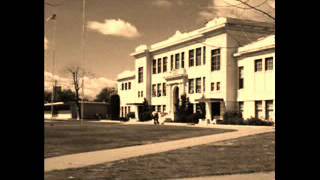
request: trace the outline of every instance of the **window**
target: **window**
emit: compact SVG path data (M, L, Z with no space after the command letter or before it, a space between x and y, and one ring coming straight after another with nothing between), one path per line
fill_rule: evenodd
M122 105L121 107L121 117L123 117L124 111L124 107Z
M193 94L194 92L194 79L189 79L189 94Z
M201 64L201 48L197 48L196 51L196 66L202 65Z
M164 57L163 60L163 72L166 72L167 70L167 57Z
M161 84L163 85L162 89L163 93L163 96L166 96L166 83Z
M262 118L262 101L255 101L255 117L258 118Z
M203 92L205 92L205 85L206 87L205 82L205 77L203 77Z
M171 68L170 68L172 72L173 68L173 56L172 54L170 59L171 61Z
M206 47L204 45L203 50L203 63L205 66L206 62Z
M152 111L155 111L155 106L152 106Z
M243 107L244 103L243 102L239 102L239 111L242 115L243 113Z
M126 118L127 114L127 107L125 105L125 111L124 115Z
M176 54L175 57L175 69L179 69L180 63L180 54Z
M182 52L181 55L181 68L184 68L184 52Z
M273 100L267 100L266 103L266 117L265 115L266 119L271 120L272 120L273 116Z
M239 89L243 89L244 88L244 84L243 71L243 67L239 67Z
M156 97L156 85L154 83L152 86L152 97Z
M201 78L196 78L196 93L201 93Z
M125 90L127 90L127 83L125 83Z
M161 84L159 84L161 83L157 84L157 96L160 97L161 95Z
M265 61L265 70L273 70L273 57L268 57L270 58L266 58Z
M143 97L143 91L141 91L141 97Z
M131 89L131 82L128 82L128 89Z
M162 64L161 59L160 57L158 60L158 73L161 73L162 69L161 71L161 62Z
M217 86L216 89L218 92L220 89L220 82L217 82L216 85Z
M211 91L214 91L214 83L212 81L211 86Z
M157 112L161 112L161 105L157 105Z
M189 50L189 67L194 66L194 50L192 49L193 50Z
M138 91L138 97L140 97L140 91Z
M166 105L163 105L163 112L167 111L166 110Z
M121 90L124 90L124 83L122 83L121 86Z
M262 59L258 59L256 60L255 61L255 72L262 71Z
M128 113L132 111L130 111L130 106L128 106Z
M153 59L153 63L152 68L153 66L152 74L156 74L157 71L156 70L157 66L156 68L156 59Z
M211 71L220 70L220 49L215 49L211 51L211 62L212 60L211 67Z
M142 83L143 81L143 67L139 67L138 70L138 83Z

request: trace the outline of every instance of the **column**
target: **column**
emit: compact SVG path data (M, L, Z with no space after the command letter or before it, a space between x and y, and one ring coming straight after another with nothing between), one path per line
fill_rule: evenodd
M211 104L210 102L205 102L206 112L206 119L207 119L211 120L212 119Z

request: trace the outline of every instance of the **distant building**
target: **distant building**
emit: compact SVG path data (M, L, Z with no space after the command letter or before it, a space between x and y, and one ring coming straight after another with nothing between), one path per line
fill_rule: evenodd
M274 119L274 105L275 101L274 94L274 36L268 36L274 33L274 24L229 18L217 18L205 24L205 27L186 33L180 33L178 30L175 35L164 41L153 44L151 46L143 45L137 47L131 55L135 58L135 70L132 72L120 73L117 80L121 107L119 116L124 117L129 112L135 112L135 117L139 117L139 110L144 99L158 111L168 113L167 118L174 119L175 108L182 94L186 94L193 106L194 112L198 109L202 107L207 119L217 118L222 119L223 113L227 111L239 111L243 112L244 119L253 116L265 119Z
M73 102L63 103L65 102L57 102L53 103L48 103L44 105L45 107L44 118L47 119L61 119L65 120L72 119L77 119L78 117L77 107L75 103ZM104 102L80 102L80 105L83 106L84 111L83 113L84 119L104 119L109 118L110 114L109 109L109 104ZM53 114L51 114L51 108L53 105Z

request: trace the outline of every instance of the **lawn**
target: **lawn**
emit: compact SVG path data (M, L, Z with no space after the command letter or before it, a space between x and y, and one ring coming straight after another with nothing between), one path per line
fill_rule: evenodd
M137 179L141 180L146 179L158 179L179 178L229 174L255 172L274 171L275 167L275 137L274 133L266 133L258 135L249 136L217 143L215 143L167 152L124 160L81 168L55 171L50 172L45 174L45 180L51 180L66 179L71 177L75 180L84 180L121 179Z
M230 132L231 130L204 128L198 128L174 126L136 125L129 125L113 123L103 123L85 122L81 128L79 121L70 121L68 122L64 121L62 122L45 122L45 158L69 154L98 150L115 148L159 142L206 135L226 132Z

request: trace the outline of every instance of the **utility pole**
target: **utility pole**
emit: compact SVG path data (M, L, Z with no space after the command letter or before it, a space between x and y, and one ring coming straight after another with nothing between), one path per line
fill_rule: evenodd
M82 30L82 58L83 68L85 68L85 48L86 32L86 0L83 0L82 18L83 23ZM81 112L81 117L80 122L81 120L81 125L82 127L84 116L84 80L85 74L83 71L82 84L82 95Z

